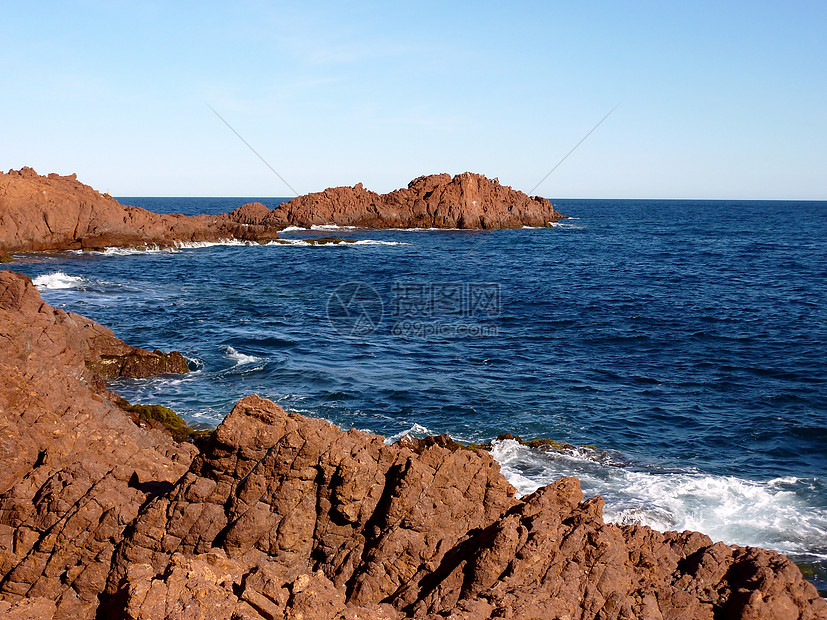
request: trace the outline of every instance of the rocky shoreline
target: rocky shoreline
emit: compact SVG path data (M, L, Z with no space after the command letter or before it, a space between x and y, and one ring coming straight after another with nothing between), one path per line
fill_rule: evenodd
M584 499L577 479L567 477L519 500L488 452L463 447L444 437L385 444L383 438L293 414L258 396L245 397L204 442L175 441L165 429L124 411L102 381L109 376L184 371L177 355L132 348L96 322L46 305L27 276L0 270L0 423L2 427L0 485L0 614L7 618L253 618L709 618L827 618L827 604L789 559L772 551L723 545L697 532L657 532L646 527L605 524L600 497Z
M0 260L13 253L59 250L98 250L110 247L166 247L189 243L237 240L248 242L267 243L278 239L278 232L289 227L305 228L316 225L333 225L366 228L438 228L487 229L547 226L563 217L546 198L532 197L477 174L465 173L452 177L447 174L418 177L405 188L384 195L366 190L361 186L332 188L298 197L271 210L260 203L248 203L229 213L193 216L156 214L141 208L122 205L107 194L102 194L78 181L75 175L39 175L29 167L0 174Z

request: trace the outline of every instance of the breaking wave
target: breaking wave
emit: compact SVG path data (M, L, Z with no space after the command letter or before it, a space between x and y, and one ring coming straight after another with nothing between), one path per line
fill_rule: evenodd
M666 471L661 469L624 466L614 455L587 448L558 451L543 451L529 448L512 440L493 441L491 452L506 477L522 496L563 476L578 476L586 496L602 495L606 501L605 520L612 523L645 525L657 530L696 530L728 544L769 548L799 558L814 560L827 560L827 510L813 505L806 499L823 493L824 482L816 478L783 477L765 481L754 481L731 476L710 475L693 470Z
M88 283L84 278L77 276L72 276L60 271L38 276L33 279L33 283L39 290L54 289L76 289L81 288Z
M386 438L385 443L389 445L396 443L404 437L408 436L412 437L421 438L429 436L433 434L429 429L424 426L414 422L411 427Z
M241 353L231 346L225 346L224 351L225 355L231 360L235 362L235 366L239 366L247 364L251 364L262 361L262 358L255 356Z

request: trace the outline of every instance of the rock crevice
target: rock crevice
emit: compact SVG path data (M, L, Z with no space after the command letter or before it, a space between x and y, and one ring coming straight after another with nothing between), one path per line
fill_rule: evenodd
M684 619L827 618L827 604L788 559L772 551L724 545L696 532L657 532L646 527L605 524L601 497L584 499L578 479L567 477L519 499L488 451L463 449L444 437L385 444L383 438L294 414L259 396L244 397L200 448L151 428L141 428L108 399L87 362L106 349L128 347L84 318L48 307L27 277L2 270L0 274L0 538L0 615L12 618L88 619L327 618L333 619L478 618Z

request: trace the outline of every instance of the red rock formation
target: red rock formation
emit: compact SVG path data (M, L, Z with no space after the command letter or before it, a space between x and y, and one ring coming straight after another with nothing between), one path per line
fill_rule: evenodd
M545 198L528 196L480 175L465 173L452 178L446 174L418 177L405 188L383 195L365 190L362 186L333 188L296 198L272 210L259 203L249 203L227 214L193 216L156 214L140 208L121 205L113 198L77 181L76 176L39 175L29 167L0 174L0 255L17 252L76 249L98 249L117 246L173 246L180 243L231 239L265 242L277 239L277 231L286 227L331 224L369 228L416 227L495 229L546 225L562 217Z
M346 433L325 422L287 413L273 403L254 396L241 400L169 495L152 501L128 534L113 564L108 586L128 618L149 619L181 598L196 607L217 601L226 614L246 617L393 618L409 617L494 618L806 618L827 617L827 605L789 560L773 552L715 544L701 533L659 533L645 527L605 525L600 497L584 501L578 480L566 477L518 501L488 452L467 450L446 439L387 446L378 438L352 430ZM325 613L314 613L315 605L324 605Z
M214 241L231 238L254 241L266 241L277 237L275 229L266 230L261 227L249 226L237 215L209 216L159 215L140 208L121 205L113 198L77 181L76 175L62 176L51 174L41 177L33 169L24 167L19 171L10 170L7 174L0 173L0 249L6 253L15 252L74 249L96 249L115 246L170 246L182 242Z
M537 196L533 197L499 184L498 179L490 180L482 175L467 172L453 177L447 174L423 176L411 181L407 187L382 195L364 189L361 184L351 187L339 187L298 197L282 205L274 211L271 217L282 217L289 225L306 227L327 224L373 228L441 228L486 229L518 228L524 226L543 227L564 217L556 211L548 200Z
M105 585L115 547L152 493L175 482L186 470L196 450L192 445L177 444L164 432L138 428L126 414L97 391L100 385L93 368L103 355L130 355L134 350L88 319L48 307L27 277L0 270L0 464L0 599L16 604L14 610L3 611L5 617L27 617L24 610L58 606L57 618L93 618L99 595Z
M445 437L385 445L381 438L286 412L273 402L253 396L241 400L199 452L190 444L174 444L166 434L139 427L97 392L87 363L101 336L78 317L48 307L25 276L0 271L0 541L0 613L3 617L71 619L326 618L561 618L608 619L827 618L827 604L788 559L774 552L719 544L699 533L660 533L645 527L607 525L602 521L602 498L583 499L578 480L566 477L518 501L488 452L466 449Z

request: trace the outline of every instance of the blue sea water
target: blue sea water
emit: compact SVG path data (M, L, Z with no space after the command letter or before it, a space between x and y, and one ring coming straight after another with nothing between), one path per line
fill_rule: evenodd
M497 231L290 231L290 245L207 245L168 251L123 251L19 256L12 268L34 277L46 301L101 321L130 344L185 352L194 371L187 376L115 381L112 388L134 402L167 404L195 425L216 426L240 397L257 392L292 410L389 437L447 433L459 441L481 443L508 432L527 438L548 437L577 447L561 452L537 452L511 441L495 441L492 450L509 480L525 493L566 474L580 477L586 494L605 496L607 520L669 529L696 529L724 542L774 548L798 560L823 592L827 587L827 303L827 202L559 200L556 208L573 217L552 228ZM120 201L160 212L224 212L252 199L238 198L124 198ZM304 239L334 235L359 241L355 244L311 247ZM273 208L283 199L258 199Z

